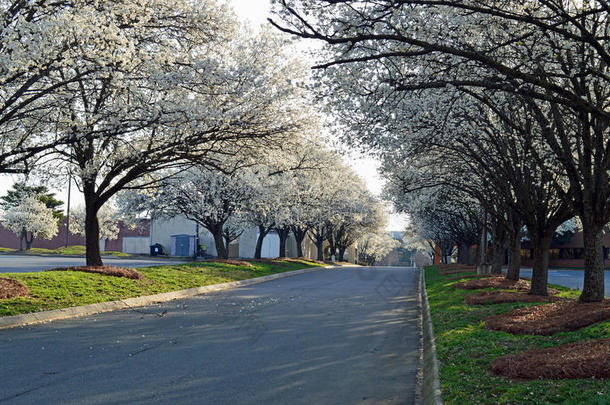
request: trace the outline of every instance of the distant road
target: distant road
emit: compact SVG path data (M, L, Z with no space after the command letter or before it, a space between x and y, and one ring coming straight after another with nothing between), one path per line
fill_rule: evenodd
M582 290L584 282L584 270L563 270L559 269L557 270L549 270L548 277L548 283L555 284L570 288ZM605 296L610 297L610 271L605 271ZM521 268L521 276L531 277L532 272L532 268Z
M12 273L35 272L54 268L63 267L78 266L87 264L84 258L48 256L4 255L0 254L0 273ZM175 264L184 262L179 260L152 259L125 259L110 257L103 257L103 262L108 265L132 268L137 267L144 267L154 265Z
M303 274L263 283L150 306L106 313L88 317L0 331L0 404L22 405L29 404L113 404L202 404L227 405L240 404L393 405L414 403L420 344L420 313L417 296L418 270L406 268L343 268Z

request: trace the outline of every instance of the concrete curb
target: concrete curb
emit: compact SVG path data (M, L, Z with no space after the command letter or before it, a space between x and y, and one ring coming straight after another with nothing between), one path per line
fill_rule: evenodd
M121 300L90 304L83 306L74 307L10 316L0 317L0 330L16 327L59 320L86 316L106 312L148 305L155 303L171 301L176 299L185 298L217 291L252 285L301 274L335 268L335 266L324 266L297 270L244 280L199 287L147 296L134 297Z
M422 306L422 349L420 361L421 378L420 382L421 386L421 395L419 402L420 404L443 405L441 394L439 371L439 364L437 356L434 334L432 324L423 268L420 268L420 294Z

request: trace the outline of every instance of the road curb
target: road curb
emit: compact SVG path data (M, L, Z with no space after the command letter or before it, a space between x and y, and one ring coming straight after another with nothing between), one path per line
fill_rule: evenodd
M250 279L198 287L152 295L129 298L113 301L92 304L81 306L10 316L0 317L0 330L22 326L48 322L57 320L74 318L112 311L119 310L148 305L155 303L171 301L177 299L190 297L203 294L257 284L269 281L306 273L336 268L334 266L327 266L323 267L316 267L274 274Z
M420 268L420 299L422 307L422 314L421 318L422 326L422 349L420 353L420 377L419 384L421 384L419 402L420 404L443 405L441 394L439 371L439 365L436 348L433 327L431 319L429 303L427 296L424 272L423 268Z

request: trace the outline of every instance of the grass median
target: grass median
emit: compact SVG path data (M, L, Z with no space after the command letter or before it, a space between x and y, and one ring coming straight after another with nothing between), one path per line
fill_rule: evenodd
M203 262L156 266L137 268L146 278L142 280L135 280L119 277L75 271L44 271L32 273L3 273L2 277L18 280L30 289L30 297L24 297L0 300L0 316L4 316L43 311L155 294L252 278L290 271L320 266L319 264L303 261L278 261L269 262L252 262L250 267L243 265L234 265L226 263Z
M468 305L463 301L467 295L474 294L482 290L471 291L455 289L451 285L460 280L454 275L442 276L435 267L428 267L425 271L427 289L439 360L441 364L440 375L443 401L447 404L583 404L599 405L610 403L610 381L589 379L539 380L513 380L491 375L488 370L492 361L498 357L535 348L546 348L568 343L591 341L610 337L610 321L603 322L572 332L559 333L551 336L516 335L488 330L482 321L486 317L541 303L517 303L482 305ZM581 292L554 285L560 291L558 295L568 298L577 298Z

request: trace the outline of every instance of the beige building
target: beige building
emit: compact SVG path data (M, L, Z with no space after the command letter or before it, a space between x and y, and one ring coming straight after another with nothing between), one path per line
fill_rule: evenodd
M197 227L195 222L184 217L177 217L169 219L152 220L150 226L150 238L151 244L160 244L166 254L173 256L193 256L196 232L199 231L199 244L206 246L206 253L213 256L217 255L212 235L202 226ZM255 226L243 232L240 237L229 246L229 257L234 258L253 258L259 231ZM279 239L278 234L272 231L264 239L261 256L265 258L279 257ZM317 247L307 236L303 242L303 255L308 258L317 259ZM291 233L286 244L286 253L288 257L297 257L297 246L295 237ZM353 246L346 251L345 260L354 263L356 256L356 250ZM329 258L329 246L325 241L323 248L325 259Z

